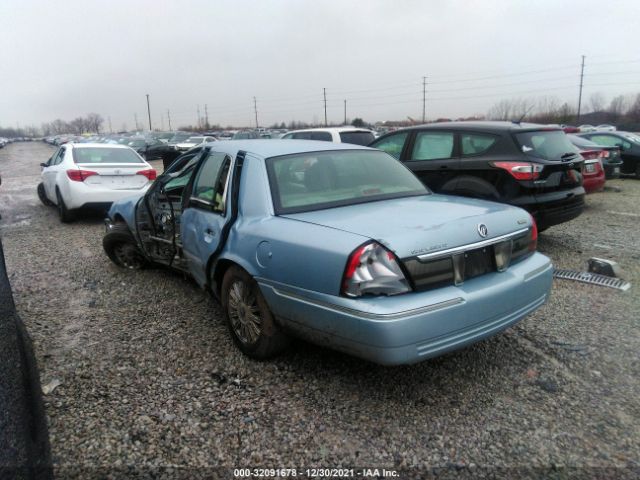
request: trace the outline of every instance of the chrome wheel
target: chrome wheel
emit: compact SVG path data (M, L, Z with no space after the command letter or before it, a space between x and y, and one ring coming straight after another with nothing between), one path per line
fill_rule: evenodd
M144 265L144 259L137 250L136 246L130 243L118 243L113 248L113 254L123 267L130 269L141 269Z
M228 313L232 329L239 340L246 345L251 345L257 342L261 333L262 323L256 297L252 292L250 287L246 283L241 280L236 280L232 284L229 290L228 305Z

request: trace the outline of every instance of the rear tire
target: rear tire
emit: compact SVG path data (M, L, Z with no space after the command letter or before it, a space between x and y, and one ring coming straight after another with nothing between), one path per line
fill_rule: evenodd
M139 270L145 268L149 262L137 245L135 239L126 225L122 224L115 224L107 234L103 238L103 249L112 262L123 268L133 270Z
M232 266L226 272L223 279L221 290L221 302L225 319L234 342L243 353L252 358L259 360L271 358L284 350L289 342L289 338L275 322L274 318L255 280L244 270L236 266Z
M37 193L40 200L45 206L54 206L54 203L52 202L47 198L45 189L43 183L39 183L37 187Z
M57 203L58 214L61 222L66 223L70 223L75 219L75 215L73 211L68 209L59 191L60 190L56 190Z

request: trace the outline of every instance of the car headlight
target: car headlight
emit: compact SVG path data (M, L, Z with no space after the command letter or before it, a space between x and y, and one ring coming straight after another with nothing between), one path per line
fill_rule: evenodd
M398 295L412 290L404 274L394 253L375 242L369 242L357 248L349 257L343 277L341 293L350 297L359 297L365 295Z

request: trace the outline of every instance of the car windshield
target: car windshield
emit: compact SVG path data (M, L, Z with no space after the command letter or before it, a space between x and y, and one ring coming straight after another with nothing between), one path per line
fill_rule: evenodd
M129 142L128 145L134 147L141 147L146 145L146 141L143 139L138 139Z
M90 147L92 148L73 148L73 159L76 164L116 163L143 163L143 160L132 150L127 148Z
M197 143L195 144L201 143L204 141L204 137L197 136L195 137L189 137L186 141L185 143Z
M355 131L353 132L340 132L340 137L342 142L345 143L355 144L365 146L370 144L375 138L372 132L364 131Z
M542 131L536 131L517 133L515 136L522 150L526 155L547 160L559 160L566 158L567 154L576 153L576 148L571 143L564 132L556 130L544 130Z
M315 152L270 158L266 161L276 214L295 213L381 200L428 194L428 190L406 167L384 152L365 150Z

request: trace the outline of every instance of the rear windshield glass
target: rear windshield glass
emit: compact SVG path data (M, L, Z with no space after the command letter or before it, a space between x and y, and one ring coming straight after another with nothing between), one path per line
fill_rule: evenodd
M340 137L342 142L345 143L355 144L365 146L370 144L375 138L373 133L364 131L362 132L341 132Z
M274 204L274 210L279 214L294 213L394 198L428 194L429 192L417 178L402 164L384 152L359 150L306 153L267 159L267 166Z
M570 141L576 146L582 148L591 148L595 147L597 148L601 148L601 146L596 143L593 142L584 138L574 135L569 135Z
M201 143L204 141L204 137L189 137L186 141L186 143Z
M111 148L105 147L103 148L94 147L90 148L73 148L73 159L76 164L117 163L143 163L143 160L132 150L128 148Z
M517 133L515 136L520 146L522 152L530 156L547 160L559 160L577 155L577 149L571 143L563 131L535 131L529 132Z
M313 140L320 141L332 141L332 137L331 133L327 132L319 131L304 131L288 134L282 138L289 139Z

